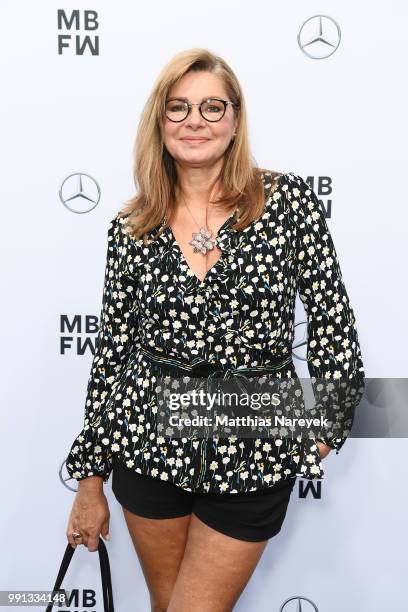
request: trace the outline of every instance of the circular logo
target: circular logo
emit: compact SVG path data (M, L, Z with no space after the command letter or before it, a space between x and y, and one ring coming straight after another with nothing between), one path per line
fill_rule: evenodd
M76 492L78 491L78 481L75 479L71 478L66 469L66 466L65 459L59 470L59 477L61 482L65 487L71 491Z
M295 358L301 361L306 361L307 359L306 353L308 336L307 335L307 321L300 321L294 325L295 334L295 338L292 344L292 353Z
M279 612L319 612L316 604L309 599L305 597L301 596L295 596L286 600L282 605Z
M341 32L339 27L335 20L328 16L324 15L315 15L306 20L301 27L298 34L298 43L301 50L309 57L313 59L325 59L334 53L337 49L340 43L341 37Z
M84 173L75 173L68 176L63 182L60 189L59 194L60 199L64 206L72 212L80 214L89 212L95 208L99 202L101 193L100 188L95 179L89 175Z

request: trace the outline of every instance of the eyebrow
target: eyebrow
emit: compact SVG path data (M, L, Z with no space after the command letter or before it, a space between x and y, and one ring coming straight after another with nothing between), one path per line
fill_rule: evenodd
M172 97L167 99L168 101L175 100L180 100L189 101L187 97L177 96L176 97ZM222 99L221 96L215 95L209 95L202 98L203 99L199 102L202 102L208 99L213 98Z

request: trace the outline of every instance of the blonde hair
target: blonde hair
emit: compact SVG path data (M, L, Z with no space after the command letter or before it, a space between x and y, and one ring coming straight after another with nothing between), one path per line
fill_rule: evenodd
M161 127L165 117L164 110L166 98L171 87L189 71L200 71L211 72L221 79L229 99L237 104L238 108L232 107L237 119L236 136L231 141L224 154L224 162L218 177L221 196L211 202L224 207L229 211L239 205L239 215L234 225L233 230L241 230L261 215L265 204L265 196L262 178L262 172L271 174L271 185L274 186L274 178L281 174L258 168L252 157L250 152L245 102L240 85L233 71L222 58L203 48L193 48L179 53L162 69L157 78L142 112L133 149L133 174L135 184L138 188L138 194L126 201L123 209L119 211L119 216L126 217L127 232L134 238L139 239L161 223L159 234L172 219L176 201L175 188L177 177L174 160L164 146ZM162 222L165 216L167 220L165 226Z

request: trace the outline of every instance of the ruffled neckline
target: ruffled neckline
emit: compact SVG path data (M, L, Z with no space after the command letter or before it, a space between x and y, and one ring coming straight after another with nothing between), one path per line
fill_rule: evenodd
M222 284L232 272L231 265L241 237L246 228L239 233L233 229L233 220L239 213L239 206L225 221L218 231L215 242L222 252L216 262L208 271L204 279L200 280L190 268L170 226L166 224L167 220L165 216L161 223L148 232L149 247L153 252L153 257L160 261L160 269L172 275L176 270L177 283L186 295L190 293L203 293L208 295L215 280ZM268 179L263 173L262 178L264 185L265 193L268 187ZM162 226L166 226L156 238L155 236Z
M161 269L165 268L169 272L174 272L175 266L177 270L177 280L185 295L190 293L203 292L207 292L214 279L222 280L229 268L227 265L228 261L228 256L235 242L239 240L239 233L233 231L231 226L236 214L235 210L225 221L218 231L216 238L216 243L221 251L219 258L209 270L203 280L199 279L189 266L183 253L169 225L165 226L160 235L151 242L150 246L154 248L156 256L160 257L160 265ZM156 233L165 221L164 219L162 223L151 231L153 235Z

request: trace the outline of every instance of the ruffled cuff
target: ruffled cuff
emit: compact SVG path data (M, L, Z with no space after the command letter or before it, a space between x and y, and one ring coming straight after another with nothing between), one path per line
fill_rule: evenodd
M83 429L74 442L66 459L66 469L71 478L79 480L92 476L103 476L103 483L108 481L112 468L112 455L109 449L110 443L109 438L105 437L99 438L98 433L91 429L85 430Z

